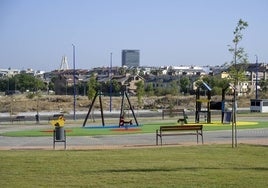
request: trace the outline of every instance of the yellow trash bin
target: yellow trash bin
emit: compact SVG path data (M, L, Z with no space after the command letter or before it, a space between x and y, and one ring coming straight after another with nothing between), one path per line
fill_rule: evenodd
M58 116L60 117L56 120L52 120L51 123L55 128L55 140L63 140L65 139L64 132L64 126L65 120L63 116Z

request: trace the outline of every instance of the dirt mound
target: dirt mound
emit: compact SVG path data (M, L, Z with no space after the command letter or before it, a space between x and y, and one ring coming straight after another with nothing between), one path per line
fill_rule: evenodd
M22 95L4 96L0 97L0 113L11 113L15 115L19 112L26 112L49 111L59 111L65 113L69 113L73 108L73 96L44 95L42 96L30 98L26 95L20 94ZM168 96L158 97L154 96L150 97L142 97L142 106L139 106L137 97L131 95L129 98L134 109L140 108L145 109L157 109L174 108L172 109L181 108L191 110L195 110L195 96L176 96L166 95ZM76 99L76 109L79 111L87 111L92 102L85 96L78 96ZM119 96L111 98L111 102L113 110L120 110L121 106L122 97ZM238 103L238 107L249 107L250 99L248 96L243 98L239 98ZM110 96L102 96L102 105L104 110L109 110L110 104ZM96 109L100 108L99 98L97 98L94 105ZM212 97L212 101L220 101L222 97L216 96ZM126 98L125 97L124 105L124 109L129 109L129 106Z

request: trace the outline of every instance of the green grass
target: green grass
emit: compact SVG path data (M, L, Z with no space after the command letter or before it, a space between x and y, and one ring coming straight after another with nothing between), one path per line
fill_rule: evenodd
M160 121L158 122L146 123L139 127L142 129L136 132L121 132L111 131L111 129L107 128L97 128L97 129L78 127L74 127L67 125L66 124L64 129L72 131L67 133L67 136L85 136L106 135L114 135L123 134L144 133L154 133L160 126L165 125L179 125L174 121ZM50 136L53 134L51 133L44 132L42 131L53 130L53 126L47 126L47 128L43 128L31 130L17 131L3 133L0 135L4 136L23 137L31 137L46 136ZM204 127L204 131L221 130L231 130L231 125L227 125L218 123L219 124L215 123L208 125L203 123ZM254 125L250 124L252 122L248 122L248 126L245 121L244 125L238 126L237 125L238 129L259 128L263 128L268 127L268 123L266 122L258 122Z
M26 150L0 151L0 186L3 187L105 187L205 187L233 187L237 188L252 187L267 187L268 161L267 163L268 147L262 146L241 145L237 148L232 148L228 145L204 145L202 146L174 147L157 147L149 149L87 150L89 151L52 151L36 150L32 151Z

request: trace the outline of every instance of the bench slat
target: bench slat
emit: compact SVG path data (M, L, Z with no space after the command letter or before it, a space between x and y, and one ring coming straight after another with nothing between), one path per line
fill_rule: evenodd
M176 134L161 134L161 136L171 136L184 135L198 135L195 133L178 133Z
M190 129L194 129L198 130L196 129L201 130L203 127L203 125L181 125L179 126L160 126L160 130L164 130L173 129L179 130L188 129L188 130Z

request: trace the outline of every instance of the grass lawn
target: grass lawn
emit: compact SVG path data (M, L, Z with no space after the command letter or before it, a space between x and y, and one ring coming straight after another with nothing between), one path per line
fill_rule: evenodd
M80 151L64 151L24 150L0 151L0 186L5 187L108 187L193 187L233 187L237 188L252 187L268 187L267 175L268 173L268 147L262 146L241 145L237 148L232 148L228 145L205 145L201 146L163 147L143 149L96 150Z

